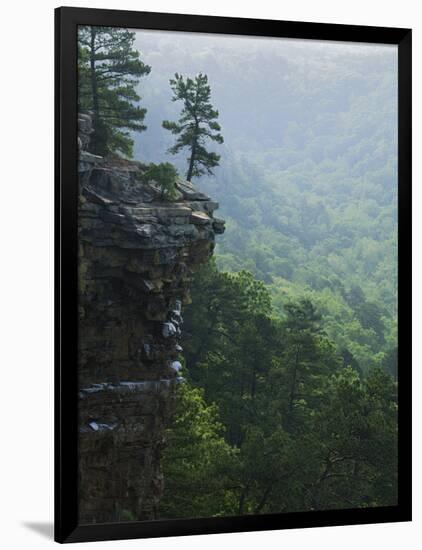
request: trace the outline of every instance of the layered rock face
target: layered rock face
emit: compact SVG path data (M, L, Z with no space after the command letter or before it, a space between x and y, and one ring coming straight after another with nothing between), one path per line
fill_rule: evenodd
M79 455L80 523L91 523L154 519L164 483L160 467L160 455L165 444L164 435L174 410L177 385L182 383L179 339L182 327L182 307L189 302L189 286L193 274L213 253L215 234L224 232L224 222L213 217L213 213L218 205L187 182L178 181L175 201L163 201L158 185L140 182L145 166L117 158L108 160L89 154L90 118L82 115L79 120L80 138L79 181L80 185L79 226Z

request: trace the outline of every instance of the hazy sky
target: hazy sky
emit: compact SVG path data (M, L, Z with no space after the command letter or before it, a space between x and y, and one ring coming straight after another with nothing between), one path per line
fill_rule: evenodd
M397 131L397 46L293 39L136 30L136 46L141 52L142 59L152 67L151 74L142 79L138 89L148 110L146 122L149 130L138 137L149 160L160 160L171 140L167 132L161 130L161 119L177 117L181 105L171 102L172 93L168 82L175 72L191 76L201 72L208 75L212 91L212 102L219 111L227 148L242 150L278 147L295 138L294 133L300 132L305 140L313 138L311 132L329 136L337 136L348 125L354 134L368 135L376 127L383 126L383 139L394 143Z

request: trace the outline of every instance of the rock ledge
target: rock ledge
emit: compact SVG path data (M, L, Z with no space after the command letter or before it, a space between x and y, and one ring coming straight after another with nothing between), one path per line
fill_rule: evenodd
M148 168L140 163L117 158L104 159L89 153L90 118L81 114L79 121L79 183L80 187L79 216L79 410L79 449L80 523L89 523L154 519L164 486L159 457L165 444L164 435L174 410L177 384L182 383L179 340L183 324L182 307L190 302L189 288L193 273L213 254L215 235L224 231L224 221L213 217L218 204L186 182L180 180L177 184L177 199L173 202L162 201L156 185L142 183L140 176Z

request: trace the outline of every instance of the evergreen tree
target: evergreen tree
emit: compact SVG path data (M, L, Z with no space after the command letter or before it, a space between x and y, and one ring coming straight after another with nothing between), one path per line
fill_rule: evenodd
M354 507L393 505L397 498L397 386L392 377L379 367L361 374L348 365L325 333L323 320L312 302L306 298L286 303L284 319L275 318L268 289L248 272L226 273L218 271L213 261L197 272L192 289L193 305L186 309L182 344L186 361L184 373L188 381L178 398L178 414L168 433L169 446L164 455L166 486L161 517L175 517L284 512Z
M320 460L319 472L307 489L310 496L313 509L362 507L397 504L397 387L392 378L380 369L374 369L363 378L351 368L346 368L331 377L327 384L326 399L314 414L312 431L317 435Z
M199 74L193 79L188 77L185 79L180 75L176 73L174 78L169 81L174 94L172 100L184 102L179 122L163 121L163 127L178 137L174 145L169 149L169 153L176 154L184 148L189 148L188 167L186 178L189 182L195 176L200 176L206 173L213 174L212 169L219 164L220 155L205 149L205 142L209 139L218 143L223 143L223 136L218 132L222 129L216 120L218 116L218 111L214 109L210 102L211 89L208 83L207 75Z
M302 299L295 303L285 304L287 314L284 331L284 349L280 356L284 371L282 379L283 385L288 389L287 400L283 422L284 428L288 431L297 431L303 423L311 405L320 398L323 385L323 375L330 374L338 367L338 361L335 357L334 348L327 338L321 326L321 317L310 300Z
M92 112L93 135L91 135L90 148L92 152L103 156L111 152L120 152L127 156L132 156L133 141L128 133L132 130L141 131L147 129L143 122L147 110L137 105L140 98L135 89L140 77L149 73L151 68L141 61L139 52L133 49L135 33L124 29L110 27L82 26L79 30L79 58L78 62L79 78L79 110Z

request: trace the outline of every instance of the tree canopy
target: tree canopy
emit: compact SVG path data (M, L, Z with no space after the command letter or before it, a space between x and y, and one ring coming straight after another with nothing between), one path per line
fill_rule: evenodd
M202 269L195 279L192 295L193 303L185 312L184 339L185 375L187 382L180 390L175 421L169 429L168 446L164 456L164 475L168 481L161 511L163 518L267 513L393 505L397 498L397 385L383 368L373 367L365 375L344 363L333 342L327 337L322 320L314 304L308 299L287 303L284 321L274 316L268 292L263 284L246 272L234 274L220 272L213 263Z
M132 156L133 140L130 135L130 131L142 131L146 129L144 122L146 109L139 105L140 97L136 90L140 77L149 74L151 68L140 60L140 52L133 48L135 33L127 30L113 27L80 26L78 38L79 54L78 58L79 86L78 92L79 110L92 112L93 133L90 140L90 151L100 155L105 155L111 152L120 152L127 156Z

